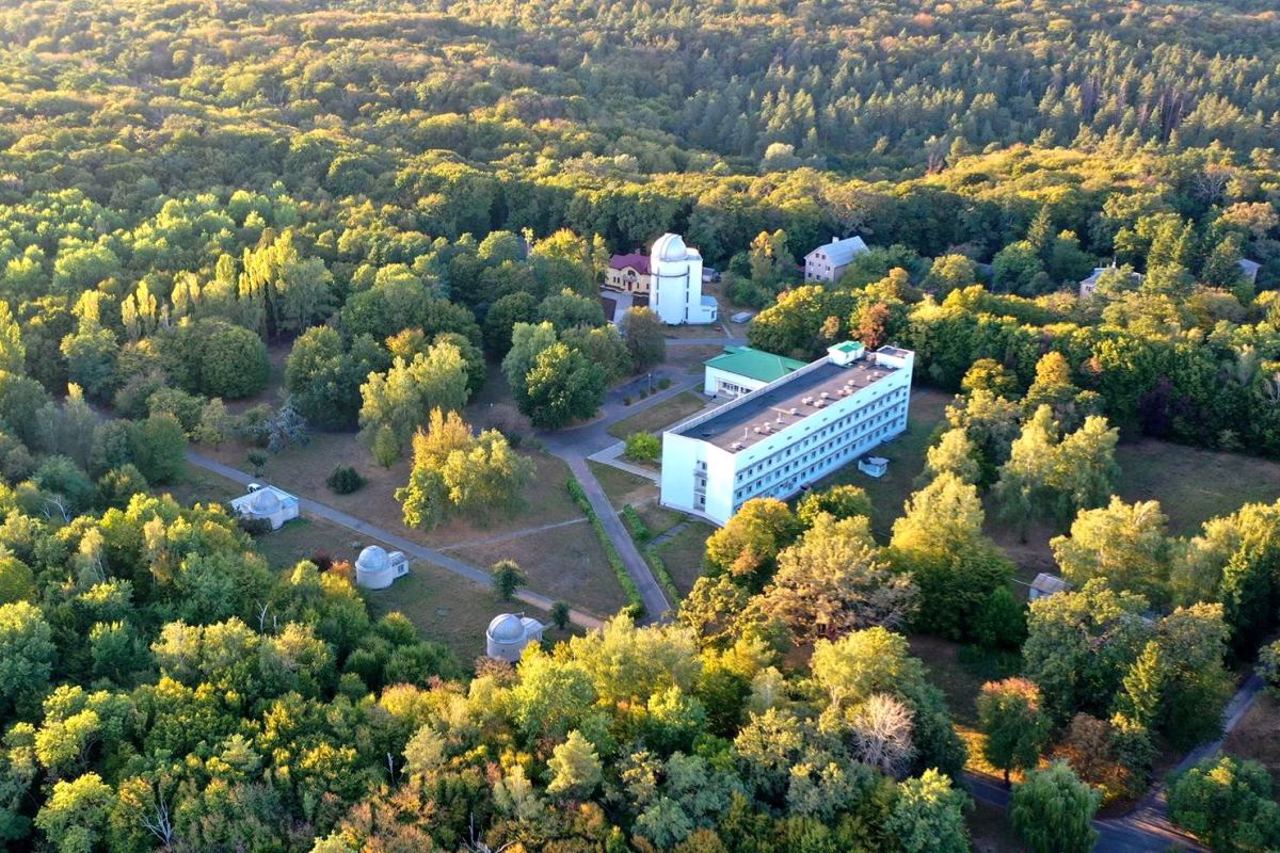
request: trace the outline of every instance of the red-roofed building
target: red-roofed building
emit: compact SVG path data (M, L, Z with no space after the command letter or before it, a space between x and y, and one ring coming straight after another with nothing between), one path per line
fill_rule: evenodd
M606 275L605 288L629 293L648 294L650 290L650 260L648 255L636 253L612 256Z

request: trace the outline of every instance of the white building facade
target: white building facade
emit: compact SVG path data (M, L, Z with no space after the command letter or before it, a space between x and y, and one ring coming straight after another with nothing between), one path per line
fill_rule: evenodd
M273 531L278 529L286 523L299 517L299 501L297 497L275 486L250 483L246 495L232 499L231 506L234 512L244 518L265 521L269 523Z
M867 353L861 344L849 342L829 348L827 356L720 407L676 425L663 434L661 505L684 511L722 525L749 499L760 497L786 499L843 466L851 464L882 443L902 433L906 429L914 352L889 346Z
M806 282L823 283L834 283L839 279L854 258L870 250L860 236L855 236L843 239L833 239L830 243L817 247L805 256L804 277Z
M687 247L679 235L668 233L661 236L652 246L649 261L650 307L665 324L672 325L715 323L718 315L718 307L715 299L702 293L703 265L701 256L697 249Z
M370 545L362 550L355 564L357 587L376 590L389 588L395 580L408 574L409 570L409 563L404 553L399 551L388 552L380 546Z
M545 626L535 619L518 614L506 613L494 617L486 629L486 657L517 663L526 647L533 643L541 643Z

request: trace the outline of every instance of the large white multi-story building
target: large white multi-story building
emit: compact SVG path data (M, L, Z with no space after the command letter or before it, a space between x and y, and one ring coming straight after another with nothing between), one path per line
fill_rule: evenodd
M847 342L829 348L828 355L720 407L674 426L663 434L661 504L698 515L718 524L725 524L745 501L758 497L786 498L859 457L906 429L914 353L890 346L869 353L859 343Z

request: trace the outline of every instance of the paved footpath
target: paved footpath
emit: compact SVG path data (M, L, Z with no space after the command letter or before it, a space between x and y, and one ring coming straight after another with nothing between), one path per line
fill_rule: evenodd
M308 514L377 540L420 560L426 561L487 588L491 588L491 577L488 571L434 549L428 548L397 534L379 527L318 501L299 495L300 508ZM186 460L193 465L244 485L256 482L255 478L242 471L209 458L189 449ZM550 597L522 588L514 595L518 600L548 612L555 602ZM573 624L589 629L602 627L602 620L590 614L571 608L570 617Z
M565 462L583 487L589 501L602 522L608 537L620 554L625 568L635 583L644 603L649 619L660 620L670 613L671 604L632 539L586 460L590 457L618 443L617 439L606 431L611 425L662 403L686 391L698 389L702 384L701 378L691 378L686 374L656 369L651 375L654 383L664 378L671 379L671 385L629 405L623 402L625 396L634 394L642 382L647 383L649 379L637 380L609 391L598 418L585 424L561 430L540 432L539 437L548 451Z

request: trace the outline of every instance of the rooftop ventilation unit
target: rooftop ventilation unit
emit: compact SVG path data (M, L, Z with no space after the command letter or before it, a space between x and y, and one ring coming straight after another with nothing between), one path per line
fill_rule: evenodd
M807 405L812 404L813 400L813 396L806 396L801 399L801 403Z
M789 410L789 414L793 416L797 415L799 410L795 407L791 407Z
M731 449L736 450L741 450L743 447L743 443L734 441L731 445Z
M820 397L821 395L821 399L826 400L830 399L830 393L826 391L822 391Z
M753 428L753 432L756 434L760 434L761 432L761 427L757 426Z
M826 406L826 401L822 400L817 400L814 404L816 408L822 408Z

